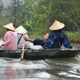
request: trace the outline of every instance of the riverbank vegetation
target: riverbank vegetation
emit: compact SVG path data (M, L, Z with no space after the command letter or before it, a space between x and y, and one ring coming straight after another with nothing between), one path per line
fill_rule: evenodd
M80 43L80 31L76 32L66 32L66 33L68 36L71 42L76 43Z
M2 26L6 24L11 22L15 24L17 28L20 25L22 25L28 30L29 34L32 38L40 37L44 35L47 31L51 25L55 20L58 20L62 22L66 25L64 29L66 32L70 40L74 42L75 41L79 41L80 39L80 0L9 0L12 2L8 2L11 4L9 4L5 7L2 1L3 0L0 0L0 36L3 36L5 31L4 30Z

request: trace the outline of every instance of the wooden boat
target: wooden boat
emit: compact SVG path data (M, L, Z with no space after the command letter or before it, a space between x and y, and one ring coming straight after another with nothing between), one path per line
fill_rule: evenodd
M60 49L49 49L41 50L37 50L25 49L24 52L24 59L31 60L36 60L45 59L58 58L64 58L75 57L80 51L80 50L72 49L64 49L66 50ZM15 58L20 58L22 52L20 48L19 50L14 51L10 51L0 50L0 57L4 57Z

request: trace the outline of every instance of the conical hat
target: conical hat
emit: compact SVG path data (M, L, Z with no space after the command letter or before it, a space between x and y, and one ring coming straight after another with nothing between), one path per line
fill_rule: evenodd
M4 26L3 27L7 29L9 29L13 31L15 31L15 26L14 28L13 23L10 23Z
M22 26L20 26L16 28L16 32L22 34L28 33L27 32L27 30Z
M51 26L49 29L52 30L57 30L61 29L65 27L65 24L62 23L56 20L55 21Z

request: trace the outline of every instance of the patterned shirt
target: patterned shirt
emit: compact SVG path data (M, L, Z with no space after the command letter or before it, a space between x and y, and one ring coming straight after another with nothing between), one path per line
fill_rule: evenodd
M65 48L72 48L71 44L67 37L67 36L62 30L58 30L58 31L51 32L49 33L49 37L47 41L45 42L44 47L44 48L48 49L49 48L61 48L62 44L63 44Z

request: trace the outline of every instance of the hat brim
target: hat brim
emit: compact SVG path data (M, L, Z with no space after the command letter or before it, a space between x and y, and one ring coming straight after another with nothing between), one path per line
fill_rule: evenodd
M9 23L9 24L2 26L5 28L10 30L15 31L15 28L12 23Z
M65 26L66 25L56 20L51 26L49 29L52 30L59 30L64 28Z

